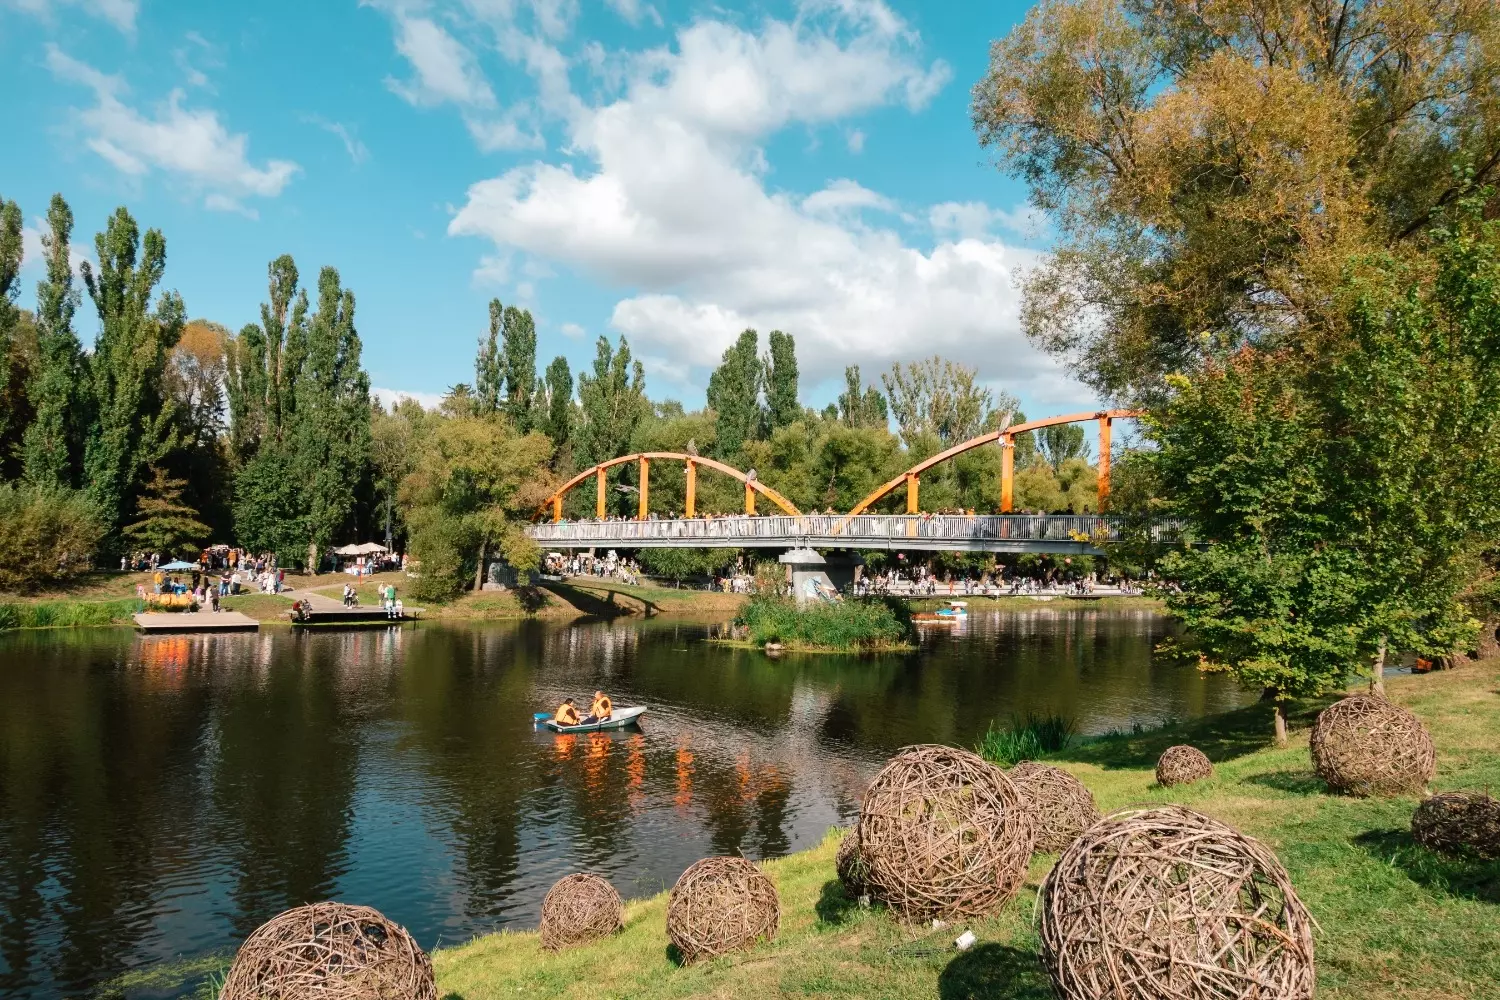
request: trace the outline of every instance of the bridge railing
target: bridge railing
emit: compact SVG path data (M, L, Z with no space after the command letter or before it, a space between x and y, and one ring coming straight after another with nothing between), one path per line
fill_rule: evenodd
M697 539L707 543L773 544L859 547L873 542L882 548L897 546L903 540L928 543L947 541L968 543L999 542L1078 542L1111 541L1119 539L1121 519L1094 515L803 515L728 515L709 518L642 520L568 521L535 524L527 530L538 543L575 546L595 544L625 547L663 543L686 545ZM1165 521L1153 528L1153 535L1164 541L1176 536L1176 525Z

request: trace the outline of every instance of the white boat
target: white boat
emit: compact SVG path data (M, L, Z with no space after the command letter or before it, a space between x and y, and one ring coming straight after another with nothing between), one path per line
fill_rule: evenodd
M645 706L615 708L610 719L599 722L587 723L571 726L561 725L550 719L536 720L557 733L572 733L619 729L637 723L647 710Z
M966 601L949 600L946 605L935 612L918 612L911 617L915 624L957 624L966 621L968 614Z

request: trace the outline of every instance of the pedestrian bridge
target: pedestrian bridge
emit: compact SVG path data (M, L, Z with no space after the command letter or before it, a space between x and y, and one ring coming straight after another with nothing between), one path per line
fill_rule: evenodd
M854 515L732 515L685 519L633 519L541 522L527 528L528 534L542 547L554 549L607 548L820 548L872 550L918 550L1011 553L1102 554L1101 544L1119 539L1120 518L1092 515L906 515L862 514ZM1176 535L1175 525L1163 523L1152 530L1158 541L1167 541Z

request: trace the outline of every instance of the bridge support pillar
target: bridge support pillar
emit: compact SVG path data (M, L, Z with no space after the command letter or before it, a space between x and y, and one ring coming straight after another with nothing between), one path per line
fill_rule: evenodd
M755 492L752 486L747 482L745 485L745 512L748 516L756 514L755 505Z
M649 460L643 456L639 460L638 493L639 500L638 507L638 520L647 520L649 505Z
M696 463L690 459L685 462L685 478L686 482L685 499L685 517L691 519L695 517L696 499Z
M554 523L561 521L562 515L562 496L555 496L552 500L552 518Z
M606 502L607 480L605 468L599 468L596 475L596 519L604 521L607 506Z
M829 578L827 560L812 549L793 549L782 554L777 560L788 567L794 598L799 605L825 600L831 600L837 593L837 589Z
M906 513L915 514L920 512L919 499L919 489L920 481L919 476L908 474L906 478Z
M1014 441L1012 435L1006 435L1001 438L1000 443L1002 450L1002 461L1000 495L1000 513L1010 513L1013 507L1014 453Z
M1097 485L1097 508L1099 513L1103 513L1107 507L1110 490L1112 417L1104 416L1099 419L1099 467Z

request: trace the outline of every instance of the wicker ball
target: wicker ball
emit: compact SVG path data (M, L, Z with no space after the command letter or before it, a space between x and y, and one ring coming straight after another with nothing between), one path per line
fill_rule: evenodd
M907 921L916 922L938 917L982 916L998 909L1015 894L1025 877L1034 843L1034 827L1024 799L1003 772L972 752L954 748L928 745L904 748L884 766L864 795L858 829L860 853L866 863L869 892Z
M774 940L778 929L780 912L779 899L774 885L760 869L743 857L708 857L695 863L680 876L670 893L667 914L667 927L670 940L687 963L748 948L760 940Z
M860 852L859 836L857 827L848 832L841 842L836 855L836 874L848 898L857 899L868 894L867 875L868 869Z
M221 1000L437 1000L431 961L406 930L372 908L325 902L297 907L277 915L253 932L239 948L219 995Z
M1176 745L1169 748L1162 753L1156 766L1156 782L1163 787L1190 783L1213 776L1213 767L1206 755L1196 748L1188 745Z
M1316 772L1331 789L1357 796L1380 796L1419 791L1431 780L1436 766L1433 740L1422 722L1409 711L1382 698L1356 694L1333 704L1318 715L1310 734L1310 750Z
M1080 834L1098 820L1100 815L1091 792L1078 778L1063 769L1026 760L1005 773L1027 802L1035 831L1034 851L1050 853L1062 851Z
M1486 794L1475 792L1443 792L1425 799L1414 812L1411 823L1413 836L1417 842L1437 852L1452 855L1469 855L1486 860L1500 860L1500 801Z
M1313 923L1276 856L1262 844L1213 819L1178 806L1112 813L1087 831L1066 850L1041 887L1037 908L1042 958L1060 1000L1181 1000L1188 997L1218 1000L1301 1000L1314 995Z
M540 931L542 947L553 951L610 936L622 927L622 904L619 894L607 880L595 874L575 873L558 880L548 891L542 903Z

